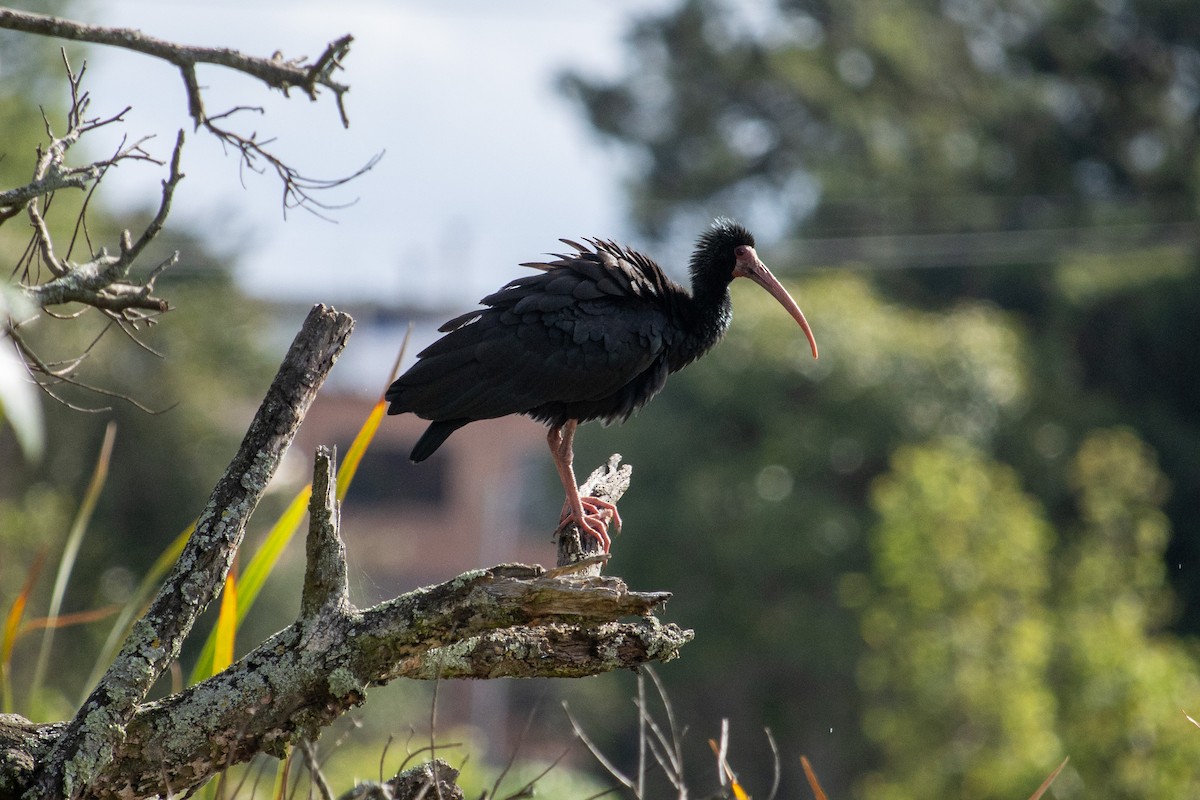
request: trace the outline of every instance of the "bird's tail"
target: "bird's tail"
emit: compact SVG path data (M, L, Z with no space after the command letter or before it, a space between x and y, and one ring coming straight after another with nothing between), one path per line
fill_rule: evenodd
M410 458L414 463L423 461L435 452L453 432L472 421L471 419L452 419L454 420L436 421L432 422L418 440L410 454Z
M406 407L402 401L403 387L399 379L392 383L384 395L384 399L389 402L388 415L394 415L404 413L412 410Z

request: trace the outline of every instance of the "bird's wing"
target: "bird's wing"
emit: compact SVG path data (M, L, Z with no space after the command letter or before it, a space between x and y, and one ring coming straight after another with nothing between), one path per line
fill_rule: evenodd
M575 249L575 254L552 254L555 260L546 262L528 262L521 265L549 272L564 270L578 274L597 293L613 296L627 296L668 298L673 293L682 293L683 289L667 277L653 260L636 251L621 246L609 240L585 239L587 246L566 238L559 240Z
M397 381L387 395L395 411L413 411L426 419L487 418L531 411L548 404L598 404L588 418L628 415L630 407L604 408L606 397L618 406L632 402L623 389L646 374L657 388L666 372L655 367L669 341L671 284L650 260L606 242L593 241L593 250L567 241L578 253L535 265L540 272L514 280L481 301L485 307L457 317L441 327L447 334L419 354L418 363Z

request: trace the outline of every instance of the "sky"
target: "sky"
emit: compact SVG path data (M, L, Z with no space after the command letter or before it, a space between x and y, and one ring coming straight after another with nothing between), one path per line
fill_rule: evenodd
M265 114L242 113L243 130L278 139L273 147L304 174L319 178L345 177L382 152L378 165L350 184L321 196L328 203L351 205L327 212L331 223L297 208L283 215L280 182L272 175L243 174L236 159L206 134L191 131L180 74L165 62L107 47L90 55L87 82L97 116L132 105L123 134L157 136L145 146L158 157L167 158L177 129L185 128L188 139L172 220L204 231L215 248L237 254L242 285L255 295L291 302L342 302L363 300L465 309L523 269L516 265L558 248L558 237L602 236L630 242L621 185L630 161L590 132L580 110L556 89L556 76L568 66L594 76L621 76L622 35L632 14L664 7L668 0L627 0L414 2L402 0L155 2L151 0L117 0L72 8L72 17L97 24L138 28L150 35L186 44L231 47L253 55L315 58L329 42L348 32L356 37L339 79L352 87L345 100L351 127L343 130L331 93L312 102L297 92L288 100L254 80L218 67L199 68L209 114L237 105L263 105ZM156 202L163 172L148 165L126 165L105 180L106 200L127 209ZM92 141L101 150L116 143L115 129Z

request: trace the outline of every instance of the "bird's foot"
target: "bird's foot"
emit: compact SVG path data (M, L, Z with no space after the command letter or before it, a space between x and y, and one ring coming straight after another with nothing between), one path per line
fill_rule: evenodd
M611 539L607 531L610 523L614 525L614 533L620 534L622 523L616 505L608 501L589 496L580 498L584 513L579 519L572 513L569 504L565 504L560 518L559 531L563 530L572 523L577 525L582 533L588 533L601 544L605 553L610 552Z
M615 504L597 497L581 497L581 501L586 510L593 516L600 517L606 524L611 523L614 527L614 533L619 535L622 528L622 521Z

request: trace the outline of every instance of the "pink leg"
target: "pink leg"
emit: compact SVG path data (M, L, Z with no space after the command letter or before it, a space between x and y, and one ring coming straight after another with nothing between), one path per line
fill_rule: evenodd
M573 438L577 424L573 419L563 424L551 427L547 439L560 478L566 493L566 509L563 516L563 522L569 515L582 531L590 534L600 542L605 553L610 552L611 540L607 533L608 523L602 515L608 511L619 529L621 523L614 504L595 498L582 498L579 493L573 470Z

